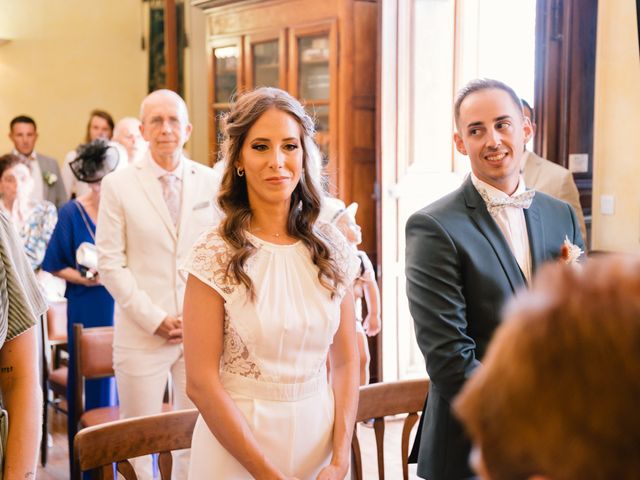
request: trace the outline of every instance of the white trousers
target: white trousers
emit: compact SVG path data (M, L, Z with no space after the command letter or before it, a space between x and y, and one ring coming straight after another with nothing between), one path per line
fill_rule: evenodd
M186 376L182 345L172 345L166 344L156 349L148 350L114 347L114 367L118 390L121 418L130 418L161 413L164 394L169 376L171 377L173 409L178 410L196 408L186 395ZM174 458L173 479L182 480L187 478L190 450L173 451ZM152 479L151 456L135 458L132 463L140 480Z

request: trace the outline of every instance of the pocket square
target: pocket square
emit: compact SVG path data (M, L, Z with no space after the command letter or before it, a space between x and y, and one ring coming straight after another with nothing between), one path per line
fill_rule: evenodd
M204 201L200 202L195 205L194 204L193 211L205 208L211 205L211 201Z

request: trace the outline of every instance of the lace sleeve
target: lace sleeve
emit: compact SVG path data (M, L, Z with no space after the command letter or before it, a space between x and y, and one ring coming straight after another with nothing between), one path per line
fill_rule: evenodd
M351 246L341 232L333 224L325 223L319 223L318 228L329 241L331 245L334 257L340 269L345 282L338 287L338 295L341 299L345 294L348 288L352 286L359 273L361 262L357 255L356 249Z
M220 236L216 227L207 231L201 235L192 248L187 258L181 267L181 269L184 273L193 275L201 281L211 287L222 296L226 302L239 285L227 276L227 270L232 254L229 246Z

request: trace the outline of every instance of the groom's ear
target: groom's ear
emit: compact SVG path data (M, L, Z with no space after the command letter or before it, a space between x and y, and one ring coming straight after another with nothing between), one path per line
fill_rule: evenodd
M458 132L454 132L453 138L457 151L463 155L468 155L467 151L464 145L462 138Z

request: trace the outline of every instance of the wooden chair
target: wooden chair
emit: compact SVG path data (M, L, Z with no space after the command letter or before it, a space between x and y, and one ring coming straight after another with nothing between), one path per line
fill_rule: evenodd
M373 418L377 452L378 476L380 480L385 479L384 468L384 438L385 422L384 417L401 414L408 414L404 421L401 442L401 451L403 479L408 480L408 469L409 439L411 431L418 419L418 413L422 410L429 387L429 379L417 379L373 384L360 387L359 403L356 421L362 422ZM357 480L363 480L362 462L360 447L357 435L357 424L352 441L352 476Z
M171 451L190 448L193 431L198 414L196 409L162 413L155 415L122 420L83 429L76 436L74 442L74 478L79 479L81 472L96 469L98 479L113 479L113 463L117 463L117 471L127 480L133 480L137 478L129 459L158 452L158 464L161 480L171 479L172 461Z
M57 410L66 413L68 412L60 407L60 398L66 398L67 393L68 367L60 364L60 360L61 350L67 346L67 327L66 302L54 302L50 306L47 312L47 330L48 338L52 351L52 355L53 359L50 363L48 379L48 385L53 394L52 406Z
M115 406L102 407L85 411L84 396L85 380L111 377L115 375L113 368L113 337L114 331L113 327L98 327L86 328L79 324L74 324L75 365L76 375L75 398L75 423L80 429L119 419L119 408Z

